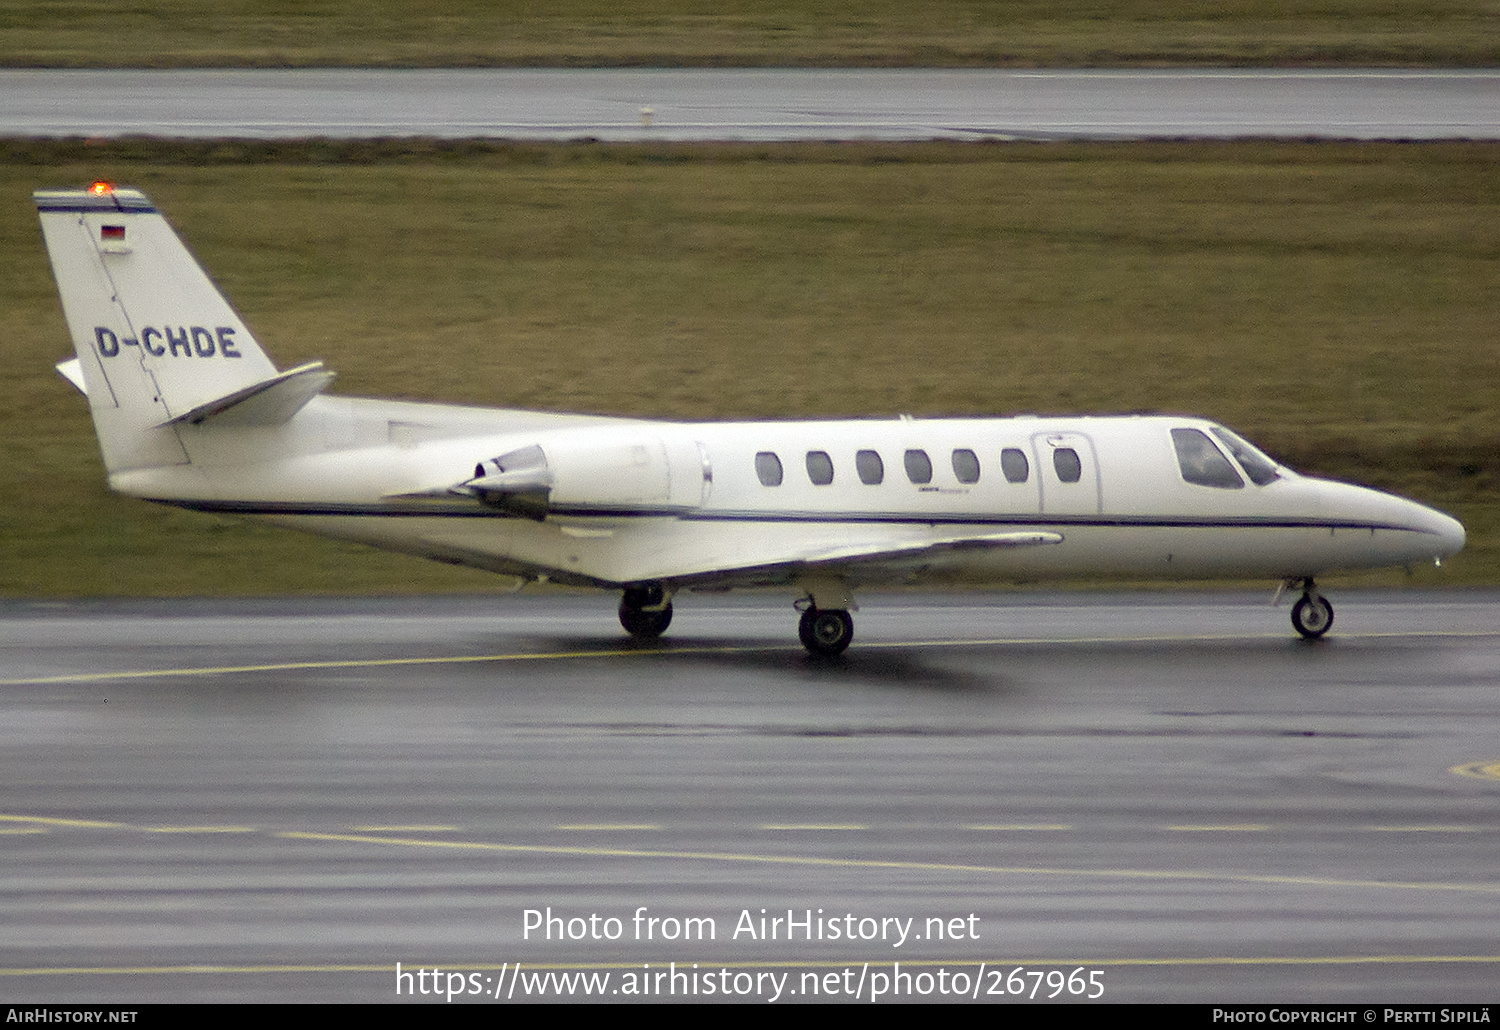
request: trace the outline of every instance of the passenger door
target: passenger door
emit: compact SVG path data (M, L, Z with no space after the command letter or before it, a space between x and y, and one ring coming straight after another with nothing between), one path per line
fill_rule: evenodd
M1041 493L1041 509L1044 514L1098 514L1102 512L1100 479L1095 448L1091 439L1086 434L1070 431L1033 434L1031 440L1038 472L1038 483Z

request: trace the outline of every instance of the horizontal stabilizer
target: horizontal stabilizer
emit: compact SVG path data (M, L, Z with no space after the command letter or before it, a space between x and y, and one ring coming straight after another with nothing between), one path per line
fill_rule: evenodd
M199 406L162 424L166 426L177 424L200 425L209 421L215 426L272 426L284 424L333 381L335 374L325 369L322 362L311 362Z
M55 367L59 374L69 381L76 389L86 397L88 392L80 361L77 357L58 363Z

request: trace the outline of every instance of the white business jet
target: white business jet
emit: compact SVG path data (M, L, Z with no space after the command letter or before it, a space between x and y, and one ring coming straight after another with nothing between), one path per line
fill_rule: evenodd
M1333 609L1314 584L1326 572L1442 561L1465 543L1461 523L1423 505L1365 488L1298 475L1212 421L1172 416L681 423L326 396L333 375L317 362L280 372L143 192L99 182L88 188L40 190L34 196L76 355L57 368L87 396L112 489L128 495L191 509L260 517L293 528L518 577L621 591L620 622L635 637L654 638L668 628L676 591L781 586L797 593L802 643L815 655L838 655L852 640L855 590L894 583L961 584L1101 575L1162 578L1265 577L1301 592L1291 622L1303 637L1318 638L1333 624Z

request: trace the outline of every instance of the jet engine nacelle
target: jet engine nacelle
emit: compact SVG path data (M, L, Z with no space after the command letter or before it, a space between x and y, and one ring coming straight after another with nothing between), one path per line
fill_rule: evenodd
M636 515L658 512L667 516L702 505L711 484L711 471L700 445L649 433L610 428L558 434L479 463L475 477L458 488L500 509L540 521L549 514L608 515L615 512Z

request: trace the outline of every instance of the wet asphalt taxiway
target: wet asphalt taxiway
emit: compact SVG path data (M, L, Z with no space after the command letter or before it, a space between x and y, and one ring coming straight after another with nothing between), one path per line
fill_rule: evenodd
M1500 136L1500 72L1492 69L712 69L636 69L197 69L151 70L0 69L0 134L21 136L310 137L479 137L541 140L672 141L708 140L1137 139L1183 138L1494 139Z
M650 646L625 641L607 595L355 600L3 602L0 611L0 987L14 1001L321 1000L435 1000L402 971L441 969L467 1001L564 989L515 974L609 975L592 985L613 1001L629 977L699 965L690 986L763 1001L780 974L780 1001L868 993L901 962L911 1000L936 1000L959 980L981 1000L1014 1000L1015 988L1111 1001L1500 1001L1500 593L1331 591L1338 618L1329 639L1303 643L1265 593L891 595L862 598L853 648L835 661L803 654L787 597L682 595L668 637Z

